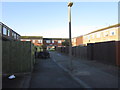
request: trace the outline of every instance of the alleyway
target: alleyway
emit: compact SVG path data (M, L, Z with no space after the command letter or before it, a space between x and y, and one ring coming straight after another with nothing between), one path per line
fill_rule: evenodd
M119 87L120 73L119 68L116 67L111 65L107 65L94 61L82 60L78 58L73 57L72 60L73 58L72 64L73 62L73 70L71 73L68 68L70 60L68 56L69 55L67 55L53 51L55 52L50 52L51 58L49 59L37 59L33 69L33 72L30 74L20 75L16 75L15 73L16 78L12 80L9 80L7 77L3 78L3 88L89 88L117 88Z
M76 81L72 79L70 75L64 71L51 59L39 59L36 61L36 65L35 63L34 69L32 73L32 76L30 84L30 88L82 88L82 86L80 86L80 84L76 82Z

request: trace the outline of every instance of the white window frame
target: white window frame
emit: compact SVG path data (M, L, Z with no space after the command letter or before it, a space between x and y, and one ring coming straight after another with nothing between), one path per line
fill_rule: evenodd
M2 25L0 23L0 34L2 31Z
M16 35L18 34L14 33L14 39L16 39Z
M12 30L12 37L14 37L14 32Z
M88 39L85 37L87 36L82 37L84 38L84 40Z
M10 36L10 30L9 28L7 32L8 36Z
M100 38L101 37L101 33L96 33L96 38Z
M32 40L32 43L35 43L35 40Z
M30 41L30 39L26 39L25 41Z
M19 39L19 35L17 35L17 39Z
M53 43L56 41L52 40L52 44Z
M90 35L87 36L88 40L90 40Z
M43 41L42 40L38 40L38 43L42 43Z
M3 27L3 34L6 35L7 35L7 28L5 27Z
M62 43L62 41L60 40L58 40L58 43Z
M95 37L95 34L92 34L92 39L96 38Z
M46 43L50 43L50 40L46 40Z

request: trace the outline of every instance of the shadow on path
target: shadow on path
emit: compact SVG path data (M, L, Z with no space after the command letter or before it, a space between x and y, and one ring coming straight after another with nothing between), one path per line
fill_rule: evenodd
M32 75L31 81L30 83L30 87L28 88L81 88L83 87L79 85L81 84L79 84L74 80L73 80L69 74L64 71L51 59L38 59L37 58L36 63L33 70Z

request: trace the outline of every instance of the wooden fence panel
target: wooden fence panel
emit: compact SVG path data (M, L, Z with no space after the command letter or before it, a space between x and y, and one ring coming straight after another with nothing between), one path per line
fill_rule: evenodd
M27 42L13 41L3 41L2 46L3 46L2 49L3 49L2 52L3 50L2 57L2 62L3 66L2 64L3 73L19 73L26 72L30 72L33 66L34 62L33 60L35 60L34 57L33 50L34 50L32 45L31 42Z
M119 66L120 66L120 41L116 42L116 65Z
M93 45L95 44L91 43L88 43L87 46L87 57L89 60L93 60L93 55L94 57L93 52L94 46Z
M113 41L109 42L96 43L92 46L94 47L93 50L93 54L94 52L93 56L93 60L95 60L99 61L103 63L110 64L115 64L116 59L116 55L115 48L116 50L115 46L115 42L114 41L112 42Z
M81 59L87 59L87 47L83 46L79 46L75 47L72 47L72 56L79 57ZM57 47L56 51L57 50L59 52L64 53L69 55L69 47Z
M92 43L87 44L87 46L81 46L73 47L72 50L72 55L77 57L81 59L95 60L103 63L109 64L116 65L120 66L120 41L110 41L106 42ZM69 47L64 47L64 51L63 53L69 54ZM61 49L60 47L59 49Z

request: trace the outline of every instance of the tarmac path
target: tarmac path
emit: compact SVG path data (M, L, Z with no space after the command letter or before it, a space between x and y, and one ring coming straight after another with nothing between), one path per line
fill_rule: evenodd
M38 59L37 58L36 63L33 70L30 83L30 87L28 88L82 88L82 86L77 82L66 72L61 68L51 59Z

